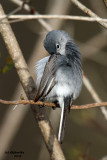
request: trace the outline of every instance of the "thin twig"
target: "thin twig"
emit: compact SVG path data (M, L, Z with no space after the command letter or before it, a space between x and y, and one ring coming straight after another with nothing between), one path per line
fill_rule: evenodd
M44 102L38 101L39 102L35 102L32 100L25 100L13 101L9 101L0 99L0 103L10 105L17 105L21 104L25 105L29 104L36 105L34 104L41 106L46 105L44 106L51 107L60 107L55 105L57 104L53 103L45 102L45 105ZM72 105L70 109L88 109L97 107L106 106L107 106L107 102L103 102L99 103L95 103L82 105Z
M83 81L85 86L91 95L94 100L98 103L102 103L100 102L102 101L97 93L92 85L90 81L83 72ZM101 111L103 114L106 120L107 120L107 111L105 107L103 106L99 109L101 109Z
M5 19L14 14L21 10L21 6L19 6L19 7L15 9L11 12L8 14L4 16L0 16L3 18L0 18L0 23Z
M0 16L0 20L2 20L6 17L8 17L8 19L12 19L25 20L38 19L42 19L40 18L45 19L57 19L72 20L87 21L93 22L97 21L98 22L107 22L107 19L105 19L98 17L100 18L96 17L95 18L93 17L88 17L82 16L78 16L64 15L8 15L4 17L2 16Z
M27 4L26 3L23 5L23 1L19 0L9 0L12 2L18 5L19 6L23 6L23 7L26 11L30 12L31 10L30 6ZM44 20L41 18L42 19L38 19L38 21L47 31L51 31L52 29L50 25ZM39 15L39 12L36 11L34 14L35 15Z
M90 16L94 18L100 18L98 15L93 12L80 2L77 0L71 0L74 4L84 12ZM101 21L95 20L104 27L107 28L107 23Z

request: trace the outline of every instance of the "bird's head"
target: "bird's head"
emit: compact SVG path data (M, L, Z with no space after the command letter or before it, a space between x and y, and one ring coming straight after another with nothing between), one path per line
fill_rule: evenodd
M56 54L58 53L62 55L65 55L66 46L67 42L71 39L69 35L69 34L62 30L54 30L52 31L51 31L47 34L45 39L44 41L44 45L45 49L49 52L48 53L52 55L52 54Z

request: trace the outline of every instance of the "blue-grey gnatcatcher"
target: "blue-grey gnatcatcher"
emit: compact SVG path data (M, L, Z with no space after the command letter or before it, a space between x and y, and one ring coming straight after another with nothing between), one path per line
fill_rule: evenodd
M50 55L44 58L37 62L36 68L37 78L37 85L38 89L36 94L35 101L41 100L45 100L49 102L58 102L62 110L61 113L60 123L58 136L58 140L62 143L64 136L65 124L66 116L70 109L70 106L74 100L78 97L82 87L82 77L81 60L81 56L76 45L73 41L69 34L64 31L60 30L53 30L47 34L46 38L44 41L44 46Z

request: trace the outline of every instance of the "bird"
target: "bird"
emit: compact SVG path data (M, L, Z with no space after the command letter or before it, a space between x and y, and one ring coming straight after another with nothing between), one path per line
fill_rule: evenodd
M75 99L78 97L81 91L82 87L82 65L81 54L78 49L77 45L75 44L73 40L67 32L63 30L53 30L49 32L48 32L44 41L44 47L48 53L50 55L40 60L36 63L36 67L37 83L36 81L37 86L37 90L36 95L34 99L35 102L39 100L43 101L52 102L53 102L59 105L61 109L61 115L59 127L58 137L58 141L61 143L63 142L65 131L66 118L68 114L70 111L70 107Z

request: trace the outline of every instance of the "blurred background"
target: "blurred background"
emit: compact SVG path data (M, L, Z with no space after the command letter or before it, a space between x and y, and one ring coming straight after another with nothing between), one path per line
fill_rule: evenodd
M12 160L16 159L25 160L46 160L50 159L49 154L45 146L39 129L34 119L33 115L29 106L20 105L14 109L15 106L6 105L0 104L0 160ZM74 21L70 20L58 20L52 19L46 21L51 27L53 29L61 29L67 31L71 36L77 44L82 55L83 69L86 75L92 84L97 93L102 101L107 101L107 30L102 27L102 26L95 22ZM68 116L66 126L66 132L64 141L62 145L65 156L67 160L107 160L107 121L99 108L92 108L94 109L80 110L72 110ZM27 62L31 74L36 82L35 67L36 61L48 55L43 46L43 41L47 32L40 23L36 20L21 21L23 22L12 23L11 25L21 49L24 57ZM2 38L0 34L0 99L11 100L19 100L22 95L25 99L26 98L25 94L21 85L17 74ZM30 5L40 14L58 14L87 16L69 0L53 0L55 1L47 0L31 0ZM107 9L103 1L104 0L80 0L82 3L92 10L101 17L107 18ZM60 109L53 110L49 108L46 108L50 120L53 126L55 133L57 134L59 125ZM94 101L92 97L83 84L82 91L78 99L73 103L80 105L82 104L93 103ZM14 0L0 0L0 4L1 3L6 14L8 14L19 6L12 1ZM13 155L12 151L14 152L22 152L21 157L15 157L15 153ZM31 14L23 9L16 14Z

